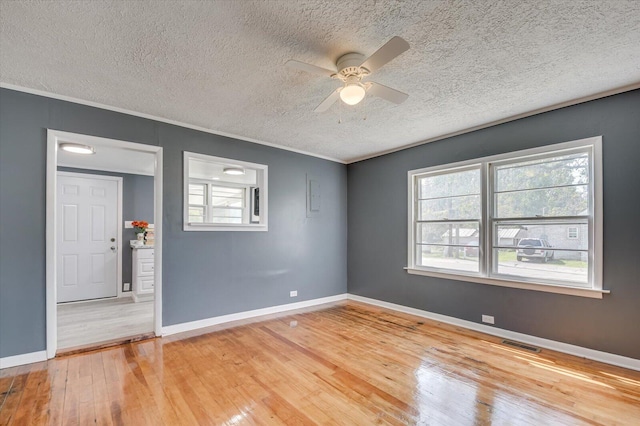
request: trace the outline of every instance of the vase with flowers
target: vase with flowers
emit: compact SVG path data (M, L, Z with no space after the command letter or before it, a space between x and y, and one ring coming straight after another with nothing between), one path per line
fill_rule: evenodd
M144 241L145 233L149 225L148 222L144 221L132 221L132 225L134 229L134 231L137 235L137 239L140 243L138 244L142 244Z

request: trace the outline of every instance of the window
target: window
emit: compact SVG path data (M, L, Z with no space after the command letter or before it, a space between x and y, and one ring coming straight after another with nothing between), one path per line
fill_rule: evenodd
M471 248L478 249L478 238L481 215L480 186L480 170L478 166L467 169L446 171L442 173L427 174L416 177L416 240L415 265L438 269L479 272L479 257L466 257L466 249Z
M409 172L409 272L500 285L598 297L602 294L601 238L600 155L601 138L599 137L465 162Z
M185 201L184 230L194 231L245 231L250 230L267 231L267 178L268 166L186 152L184 158Z

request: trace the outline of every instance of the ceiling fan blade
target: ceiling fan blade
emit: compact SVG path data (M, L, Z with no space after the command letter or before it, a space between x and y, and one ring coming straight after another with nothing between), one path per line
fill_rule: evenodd
M341 88L338 88L327 97L323 102L318 105L314 111L315 112L323 112L329 109L338 99Z
M371 72L375 71L410 48L410 44L400 37L395 36L363 62L360 66L365 68Z
M369 82L370 87L368 88L367 93L373 96L381 98L396 104L401 104L407 99L409 95L405 93L399 91L380 84L373 82Z
M304 71L309 73L321 75L330 77L337 73L334 71L306 63L295 60L288 60L285 65L289 67Z

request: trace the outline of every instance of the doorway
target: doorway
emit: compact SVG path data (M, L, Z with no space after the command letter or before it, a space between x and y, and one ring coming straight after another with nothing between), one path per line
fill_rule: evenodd
M162 214L162 148L154 146L52 130L48 130L47 186L47 355L50 359L58 353L89 347L96 347L161 334L162 260L162 227L160 221ZM136 290L143 289L132 273L132 262L136 252L142 253L151 269L143 274L145 299L131 297ZM148 241L138 241L130 223L135 220L148 223ZM69 145L82 146L89 150L88 155L74 155L64 151ZM148 208L142 212L130 206L144 204ZM133 191L144 192L137 197Z

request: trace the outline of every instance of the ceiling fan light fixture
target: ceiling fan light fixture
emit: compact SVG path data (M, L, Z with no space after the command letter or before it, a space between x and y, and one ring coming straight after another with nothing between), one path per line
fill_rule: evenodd
M59 144L59 148L65 151L76 154L88 155L95 154L95 151L93 147L86 145L79 144L75 143L64 142Z
M229 175L237 175L235 176L243 175L245 174L245 170L243 168L237 167L226 167L223 169L223 173Z
M343 102L348 105L355 105L362 101L365 96L366 91L363 85L359 83L347 83L340 92L340 97Z

